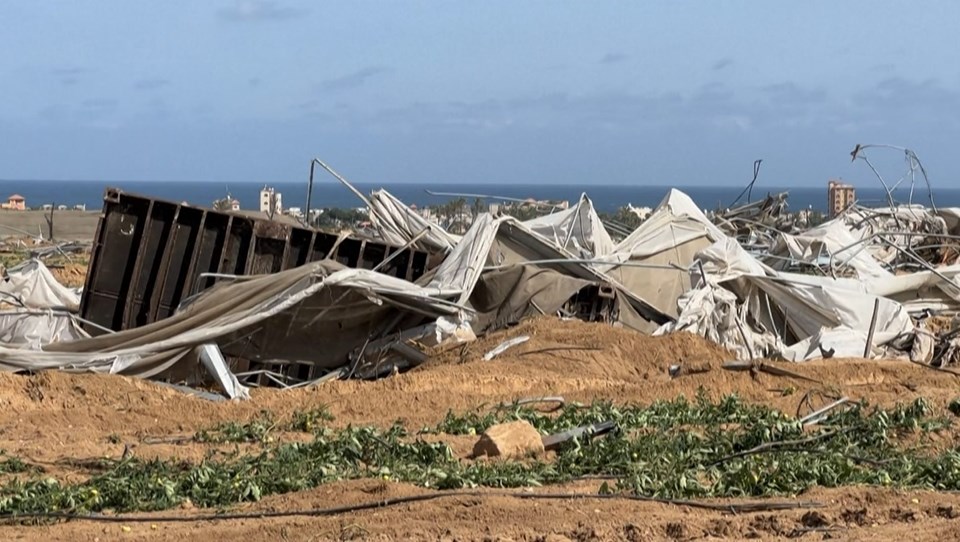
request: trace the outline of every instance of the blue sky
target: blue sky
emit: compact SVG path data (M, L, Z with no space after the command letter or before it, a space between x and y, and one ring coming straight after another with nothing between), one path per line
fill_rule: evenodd
M750 180L753 159L764 159L760 182L772 185L822 185L833 175L867 186L874 183L863 163L850 164L849 153L856 143L889 143L911 148L921 157L935 186L960 187L960 161L953 158L960 134L960 65L956 31L960 2L819 1L439 2L248 0L113 0L0 0L0 179L195 180L270 182L305 180L310 158L320 157L354 180L369 182L528 182L574 184L743 184ZM896 153L875 153L885 172L895 177L903 169Z

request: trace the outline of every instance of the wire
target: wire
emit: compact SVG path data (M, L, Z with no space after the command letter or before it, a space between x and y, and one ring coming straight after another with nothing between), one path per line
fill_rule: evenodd
M737 203L738 203L745 193L747 194L747 203L750 203L752 196L752 189L757 180L759 173L762 159L754 160L753 171L753 178L751 181L731 204L729 207L733 207Z
M387 499L337 507L264 512L250 512L188 516L161 515L157 516L126 516L122 515L110 516L64 512L49 512L18 514L0 514L0 520L51 519L77 520L110 523L132 523L136 522L167 523L251 519L262 519L301 516L314 517L333 516L374 509L380 509L392 506L456 497L511 497L523 500L574 500L578 499L621 500L649 502L723 512L734 514L754 512L816 508L823 507L821 503L810 501L762 501L722 504L687 500L616 494L572 493L523 493L504 491L493 492L475 491L453 491Z

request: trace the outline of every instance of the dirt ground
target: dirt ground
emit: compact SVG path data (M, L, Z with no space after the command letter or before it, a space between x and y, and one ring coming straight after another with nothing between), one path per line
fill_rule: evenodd
M690 334L649 337L603 325L545 318L526 322L463 347L436 354L427 364L413 371L376 382L329 382L308 390L253 389L251 401L214 403L145 381L115 376L46 373L28 376L0 374L0 448L67 480L79 480L89 475L77 466L90 459L121 456L126 445L138 456L200 460L214 444L150 444L155 437L187 436L225 420L250 421L266 408L282 419L296 411L327 404L338 424L371 424L386 426L399 418L413 429L439 422L448 410L464 411L524 397L559 395L571 401L610 400L645 404L660 398L693 397L701 387L714 399L734 392L746 400L771 405L793 416L807 391L823 390L885 406L922 396L939 408L960 395L960 378L903 361L832 360L780 366L819 382L786 376L722 370L719 366L731 357L722 349ZM816 489L795 499L822 504L815 510L732 514L680 506L622 500L531 500L492 491L330 516L163 522L100 523L77 521L45 526L0 526L0 540L191 540L198 539L293 540L564 540L823 539L858 540L877 539L932 540L960 538L960 494L853 487L840 489ZM269 512L314 509L431 493L410 485L367 480L330 484L304 492L266 497L260 502L230 510ZM482 361L483 354L507 338L528 334L531 339L490 361ZM597 493L600 482L590 481L534 491ZM677 363L704 368L707 372L670 378L667 367ZM442 437L459 453L473 444L470 437ZM192 517L214 510L177 509L159 514ZM941 436L944 446L954 443L958 435L951 430Z
M60 284L72 288L80 287L84 285L88 268L89 253L76 255L75 259L83 263L64 262L50 263L48 267L51 273Z
M54 237L61 241L81 241L88 242L94 239L99 218L99 212L67 210L54 212ZM4 237L9 235L18 236L23 232L32 235L42 235L48 238L48 228L45 218L49 212L37 210L16 211L0 210L0 237Z

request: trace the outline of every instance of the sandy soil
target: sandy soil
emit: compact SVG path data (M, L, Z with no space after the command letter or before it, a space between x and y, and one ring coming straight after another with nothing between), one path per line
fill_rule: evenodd
M88 267L87 263L56 262L48 264L48 268L59 283L70 288L80 287L84 286ZM89 253L79 254L74 256L75 260L89 262Z
M183 444L149 444L150 437L188 436L223 420L251 420L265 408L281 418L324 403L337 418L335 424L388 424L401 417L412 429L438 422L449 409L461 411L522 397L561 395L570 400L610 399L620 402L648 403L658 398L693 397L701 386L713 398L732 393L795 414L806 391L823 389L885 406L923 396L940 408L960 394L960 378L902 361L829 360L785 367L813 380L722 370L719 365L730 357L720 348L692 335L646 337L604 325L541 319L486 337L466 347L440 353L420 369L377 382L331 382L310 390L254 390L251 402L213 403L144 381L112 376L47 373L30 376L0 374L0 448L70 480L88 475L78 465L85 459L120 456L126 444L141 457L175 457L198 460L214 446L190 442ZM77 521L46 526L0 526L0 539L49 540L179 539L314 540L348 539L551 540L602 540L783 539L800 536L804 539L958 539L960 530L960 495L870 488L817 489L797 498L823 503L822 509L733 515L678 506L620 500L522 500L503 494L448 498L330 517L319 517L110 524ZM373 501L428 492L411 486L374 480L332 484L301 493L274 496L235 510L288 511ZM530 334L531 339L491 361L482 361L483 354L506 338ZM706 373L670 378L666 368L677 362L709 368ZM536 491L597 493L598 481ZM209 510L173 510L163 513L187 516L214 512ZM457 450L469 448L470 442L442 436ZM956 433L942 434L944 446L956 441Z
M54 234L56 239L63 241L93 241L100 216L99 212L90 212L68 210L54 212ZM4 237L9 235L20 236L20 232L26 232L32 235L38 235L42 232L44 237L48 237L48 229L45 217L48 213L40 210L12 211L0 210L0 237Z

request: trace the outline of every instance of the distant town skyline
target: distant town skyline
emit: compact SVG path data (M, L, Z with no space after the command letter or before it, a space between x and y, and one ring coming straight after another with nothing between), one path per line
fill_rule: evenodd
M943 1L916 3L877 1L778 3L754 1L548 3L322 2L275 0L29 2L0 0L0 81L0 179L49 179L283 182L304 180L311 157L321 157L356 183L504 183L682 185L745 185L751 179L753 160L764 159L759 186L823 186L832 177L860 187L877 185L872 172L849 154L856 144L889 142L917 152L935 187L960 188L960 168L951 147L960 135L960 71L954 57L959 4ZM874 150L870 155L884 175L896 179L904 170L902 153Z

